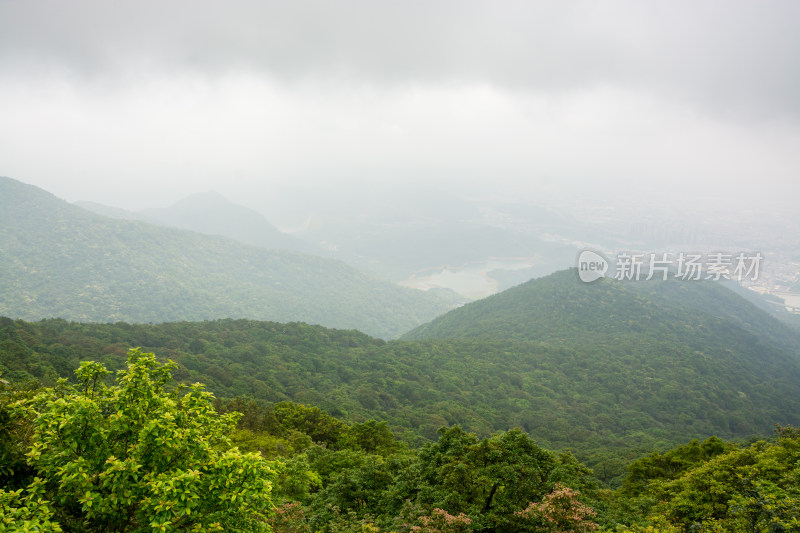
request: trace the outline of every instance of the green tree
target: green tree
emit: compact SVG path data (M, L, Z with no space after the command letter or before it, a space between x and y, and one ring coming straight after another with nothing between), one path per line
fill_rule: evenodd
M34 491L30 491L27 495L23 495L23 490L7 491L0 489L0 532L12 531L16 533L23 532L59 532L63 531L58 523L52 520L53 510L49 502L42 498L41 487L37 487Z
M103 377L109 373L103 365L85 361L76 372L80 384L72 386L61 380L56 387L45 389L25 405L33 418L33 443L27 455L36 476L23 493L0 492L0 502L4 502L4 522L11 515L42 509L33 519L56 522L66 531L142 532L147 531L270 531L267 520L272 508L270 496L274 468L258 454L244 454L231 447L227 435L236 425L237 414L219 415L212 406L213 396L199 385L168 391L173 363L160 364L153 354L130 350L126 369L118 372L115 385L105 385Z
M756 533L800 532L800 431L790 427L779 427L777 443L759 441L746 448L730 450L692 468L677 479L653 482L646 490L659 502L654 506L655 515L650 518L652 523L671 524L684 531L701 531L708 532L741 531Z
M440 440L424 449L419 453L418 476L415 480L408 474L410 496L426 507L443 509L451 514L464 513L474 521L477 528L506 529L514 512L521 510L532 501L538 501L553 488L555 475L562 476L558 459L555 454L541 448L524 432L514 429L480 440L473 434L464 432L459 426L440 430Z
M650 483L675 479L690 469L708 461L718 455L731 451L736 448L734 443L726 443L718 437L713 436L708 438L701 443L696 439L685 445L679 446L662 454L656 452L635 461L628 466L628 474L623 482L623 490L628 494L638 494L645 490Z
M314 442L325 444L332 448L341 448L342 440L347 430L347 425L322 410L318 407L292 403L293 402L280 402L273 407L274 415L278 421L285 430L294 429L302 432L310 436Z
M32 475L31 469L26 463L25 454L30 443L32 431L31 417L20 416L19 410L15 408L15 404L33 396L36 391L36 384L31 381L20 384L10 384L0 377L0 487L11 489L20 488L29 482Z

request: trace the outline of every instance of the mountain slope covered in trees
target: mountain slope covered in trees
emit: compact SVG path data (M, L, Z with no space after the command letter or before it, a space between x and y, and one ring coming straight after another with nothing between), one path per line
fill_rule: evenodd
M434 294L403 288L368 275L337 261L291 252L247 246L225 238L151 225L138 221L110 219L73 206L37 188L5 177L0 180L0 314L27 319L55 317L84 321L111 321L154 322L235 317L316 323L338 328L359 329L382 338L394 337L448 309L452 302Z
M591 347L591 341L633 336L641 337L643 341L648 337L668 337L677 342L698 342L705 333L692 324L708 325L723 340L722 329L731 328L749 334L753 342L781 345L788 354L800 357L800 336L775 318L722 285L708 281L619 281L607 278L586 284L579 280L575 268L554 273L546 277L532 280L503 292L455 309L404 335L403 339L472 338L486 337L555 342Z
M439 431L437 440L413 450L397 441L384 422L346 423L317 408L286 402L263 408L254 402L217 400L199 384L175 388L170 375L176 364L158 362L154 355L132 349L113 382L101 363L85 361L75 372L79 382L43 388L0 380L0 528L4 531L156 531L191 530L302 532L485 532L489 531L555 533L598 531L619 533L716 531L796 532L800 507L800 429L778 426L776 439L754 441L747 447L715 436L644 456L629 464L622 486L616 491L601 488L592 474L568 452L546 450L517 428L480 438L456 426Z
M0 325L0 372L16 382L31 376L50 384L59 376L68 377L81 360L94 359L118 369L128 348L139 346L177 362L176 376L181 382L203 382L221 398L248 397L264 405L287 400L317 406L349 421L383 420L412 443L436 438L439 427L456 424L482 435L519 426L549 448L571 448L607 481L620 475L624 459L685 441L687 436L737 438L768 434L774 424L800 423L800 365L777 346L752 344L749 334L733 325L718 331L710 321L689 318L692 327L705 333L691 346L676 342L672 330L656 331L645 344L634 334L596 342L591 349L550 339L541 341L506 338L452 339L385 342L355 331L332 330L316 326L237 320L159 324L82 324L53 319L35 323L3 319ZM748 349L761 348L761 359L750 363ZM690 325L688 321L674 324L679 332Z

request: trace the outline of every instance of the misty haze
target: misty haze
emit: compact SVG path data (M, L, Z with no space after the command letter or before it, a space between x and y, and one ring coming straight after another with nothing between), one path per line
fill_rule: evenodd
M800 4L787 0L756 2L684 1L442 2L211 2L0 1L0 514L0 531L573 532L797 531L800 511Z

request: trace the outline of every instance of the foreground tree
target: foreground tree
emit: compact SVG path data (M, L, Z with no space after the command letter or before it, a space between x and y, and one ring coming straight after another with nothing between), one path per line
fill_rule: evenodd
M580 487L591 485L587 479L589 472L569 454L559 455L539 447L531 437L517 428L482 439L454 426L441 430L438 442L427 446L420 451L417 463L410 466L392 490L395 502L414 501L426 509L441 509L454 516L462 513L472 519L470 530L515 531L519 520L513 513L525 509L530 502L539 502L559 483Z
M664 479L660 472L654 480L646 480L646 491L642 497L649 497L653 503L646 510L649 524L642 524L630 531L691 531L714 533L732 532L769 533L800 532L800 429L789 427L777 427L778 439L774 442L758 441L745 448L731 448L695 465L673 479Z
M24 491L0 492L0 503L4 511L0 517L0 530L13 525L17 517L25 517L34 532L38 524L59 524L64 531L138 532L149 531L270 531L266 521L272 509L270 494L274 470L259 454L242 454L235 448L231 449L227 436L235 426L238 414L219 415L212 406L213 397L198 384L169 392L173 363L159 364L153 354L130 350L127 369L118 372L115 386L104 385L103 377L109 373L101 363L83 362L77 372L79 384L76 388L62 380L55 388L46 389L23 406L34 420L33 444L27 456L37 476Z

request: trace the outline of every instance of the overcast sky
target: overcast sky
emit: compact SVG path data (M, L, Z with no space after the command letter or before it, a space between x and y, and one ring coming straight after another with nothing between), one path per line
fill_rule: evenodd
M251 207L292 184L405 183L529 194L548 187L568 194L598 188L623 195L686 196L711 203L720 197L800 205L800 4L797 0L645 1L299 1L79 1L0 0L0 174L40 186L67 200L89 200L130 208L166 205L194 192L214 190Z

